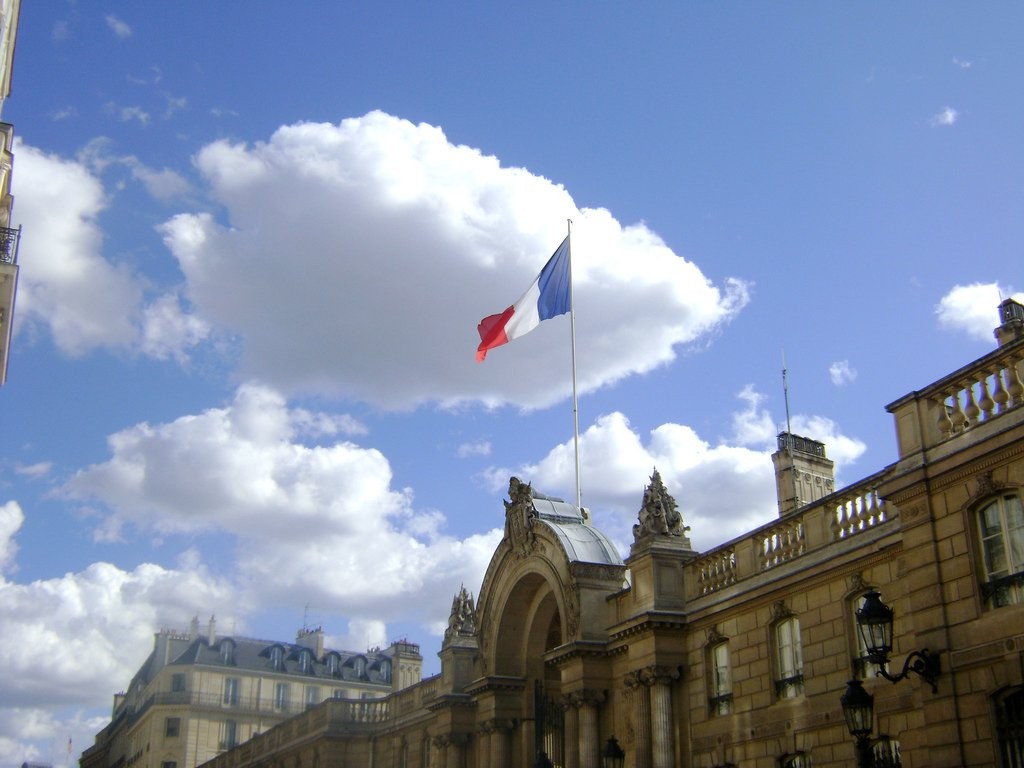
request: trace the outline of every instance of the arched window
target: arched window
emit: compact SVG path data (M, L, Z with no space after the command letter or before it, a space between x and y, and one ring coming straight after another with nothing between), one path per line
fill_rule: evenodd
M810 753L800 752L784 754L779 759L779 768L811 768L812 765Z
M333 676L338 676L340 665L340 656L335 652L329 652L324 660L328 675Z
M299 669L302 674L310 674L312 670L313 659L311 650L305 648L300 650L299 655Z
M379 663L379 671L382 682L390 683L392 679L392 665L391 660L384 658Z
M269 651L270 663L272 670L277 671L284 671L284 650L279 644L271 647Z
M1017 493L1006 493L982 506L977 513L979 535L984 571L983 595L992 608L1024 602L1024 508Z
M367 661L365 657L361 656L357 656L353 661L353 670L357 678L362 678L366 676Z
M229 639L224 639L220 641L219 650L222 663L230 665L234 663L234 642Z

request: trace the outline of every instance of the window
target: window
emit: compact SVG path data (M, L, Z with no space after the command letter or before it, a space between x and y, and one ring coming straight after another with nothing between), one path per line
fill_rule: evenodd
M177 761L162 761L161 764L161 768L177 768Z
M180 734L180 717L167 717L165 720L165 738L178 738Z
M873 768L900 768L902 766L899 741L888 736L882 735L877 738L872 744Z
M234 644L231 640L225 639L220 642L220 653L222 662L229 665L234 663Z
M811 768L811 759L809 754L805 752L796 752L798 753L785 754L779 758L779 764L780 768Z
M708 663L710 678L709 708L712 715L725 715L731 713L732 695L730 663L728 643L723 641L712 645L708 654Z
M271 668L276 671L282 671L284 668L284 649L280 646L273 646L270 650L269 654L270 658Z
M386 683L390 683L392 678L392 665L390 659L384 659L380 661L379 668L381 680Z
M365 677L367 662L366 657L358 656L353 660L353 668L356 676L360 678Z
M186 684L185 675L182 673L174 673L171 677L171 692L184 692L186 689Z
M1015 494L1005 494L982 507L977 514L985 574L983 593L992 608L1013 604L1024 603L1024 511L1020 497Z
M238 706L238 692L239 680L236 678L225 678L224 682L223 697L223 704L226 706Z
M332 676L337 676L339 671L339 657L337 653L332 652L327 655L325 662L328 674Z
M305 686L305 704L307 709L320 703L320 686Z
M996 729L1002 765L1008 768L1024 765L1024 687L1016 687L996 700Z
M304 674L309 674L312 670L312 653L306 649L302 649L299 654L299 662L300 672Z
M274 708L280 711L287 710L290 698L289 687L289 683L277 683L275 689Z
M237 734L237 723L232 720L226 720L222 726L222 736L220 748L224 750L231 749L238 745Z
M793 698L803 693L802 653L799 622L795 615L781 619L774 627L774 632L776 659L776 693L779 698Z

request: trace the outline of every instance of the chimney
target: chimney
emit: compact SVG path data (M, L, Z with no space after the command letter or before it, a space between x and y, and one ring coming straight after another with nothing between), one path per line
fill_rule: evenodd
M834 463L826 457L824 443L782 431L777 437L778 449L772 456L776 476L777 498L780 517L810 503L814 502L834 492Z
M208 644L212 647L216 642L217 638L216 633L216 622L215 617L211 615L208 625Z
M1012 299L1006 299L999 306L1000 326L995 329L994 334L1000 346L1004 346L1024 337L1024 306Z
M296 644L313 650L317 660L322 659L324 652L324 633L321 626L311 630L305 627L298 631L296 638Z

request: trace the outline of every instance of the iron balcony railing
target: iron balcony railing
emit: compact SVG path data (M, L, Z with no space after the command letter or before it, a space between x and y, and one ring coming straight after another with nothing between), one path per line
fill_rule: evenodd
M17 263L17 254L21 231L20 225L17 229L6 227L0 227L0 263L13 265Z

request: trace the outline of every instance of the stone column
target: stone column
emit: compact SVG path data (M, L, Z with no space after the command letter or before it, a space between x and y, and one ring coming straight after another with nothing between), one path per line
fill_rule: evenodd
M569 694L562 697L562 705L565 711L564 728L564 762L565 768L580 768L579 741L579 711L575 702L576 694Z
M481 755L480 765L485 765L494 768L505 768L509 763L509 743L508 734L512 727L512 723L507 720L496 718L485 722L483 730L487 734L480 739L483 743L480 751Z
M652 750L651 698L649 689L654 682L648 670L641 669L627 674L625 681L627 688L632 689L634 700L634 718L635 750L634 763L637 768L652 768L651 758Z
M652 768L673 768L675 761L675 753L674 736L675 724L673 720L671 686L680 676L679 668L656 666L648 670L653 682L650 690L652 761Z
M572 706L567 710L566 727L566 740L567 752L572 752L576 747L578 758L577 768L600 768L600 736L598 726L598 705L605 700L604 691L582 690L568 695ZM569 721L575 713L577 737L574 743L569 732ZM567 767L571 764L567 761Z

